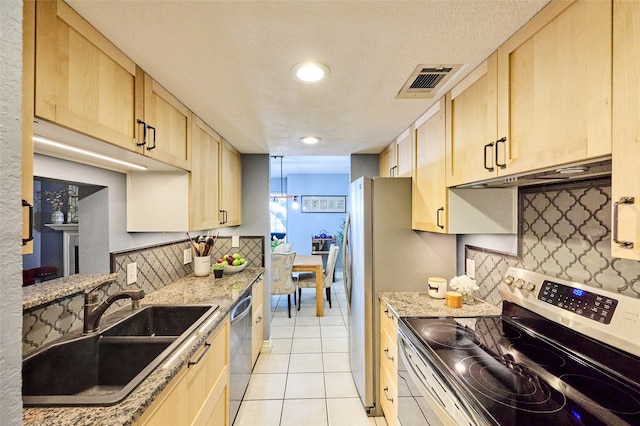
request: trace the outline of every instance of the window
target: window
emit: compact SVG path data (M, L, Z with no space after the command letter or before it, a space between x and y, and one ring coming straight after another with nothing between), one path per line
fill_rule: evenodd
M286 234L287 214L287 199L277 197L282 194L271 194L270 209L270 227L271 233L281 233Z

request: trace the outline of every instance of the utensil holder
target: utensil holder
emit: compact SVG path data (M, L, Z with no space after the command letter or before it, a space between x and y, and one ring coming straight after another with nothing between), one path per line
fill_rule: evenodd
M193 262L193 268L195 276L208 276L210 272L211 260L211 256L204 256L202 257L194 257Z

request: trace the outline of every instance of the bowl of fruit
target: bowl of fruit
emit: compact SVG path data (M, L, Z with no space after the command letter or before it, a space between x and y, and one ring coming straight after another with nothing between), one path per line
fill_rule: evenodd
M217 263L224 265L224 274L230 274L239 272L245 269L248 263L239 253L235 253L232 255L226 255L219 259L218 259Z

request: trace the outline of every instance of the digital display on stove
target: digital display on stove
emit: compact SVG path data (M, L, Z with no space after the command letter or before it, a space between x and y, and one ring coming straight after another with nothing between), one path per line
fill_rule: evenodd
M614 299L581 289L545 280L538 295L538 299L542 301L563 309L604 324L609 324L616 308L618 301Z

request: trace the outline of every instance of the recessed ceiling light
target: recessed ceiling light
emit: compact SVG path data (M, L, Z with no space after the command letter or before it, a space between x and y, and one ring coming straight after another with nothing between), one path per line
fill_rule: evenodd
M292 69L298 79L307 82L313 82L318 81L322 79L330 72L328 67L324 64L313 62L306 62L295 65Z
M299 140L302 140L300 141L306 144L315 144L319 142L320 140L320 138L319 137L311 136L306 136L308 137L303 137Z

